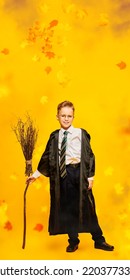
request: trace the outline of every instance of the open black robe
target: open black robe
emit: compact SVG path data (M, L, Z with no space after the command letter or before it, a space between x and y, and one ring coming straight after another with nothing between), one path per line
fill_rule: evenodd
M77 232L91 232L95 231L98 227L98 222L95 210L95 204L93 195L92 190L88 190L88 177L94 176L95 170L95 158L90 145L90 135L83 129L81 129L81 155L80 174L80 178L79 203L76 208L79 208L79 220L77 224ZM59 130L54 130L56 131L52 132L49 139L44 152L40 160L37 168L39 172L46 176L50 178L50 198L51 196L50 205L49 230L50 235L61 234L68 233L66 229L66 225L61 225L60 220L60 184L59 165L58 144L59 134ZM73 219L72 224L73 226Z

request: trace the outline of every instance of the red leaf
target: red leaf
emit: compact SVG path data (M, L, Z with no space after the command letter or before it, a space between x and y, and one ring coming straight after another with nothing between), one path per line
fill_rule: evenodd
M53 69L49 66L48 65L45 69L46 73L49 74L52 70Z
M9 53L9 49L5 48L0 52L6 55L10 54Z
M58 20L54 20L50 22L50 26L49 27L51 28L57 25L58 24Z
M116 64L120 69L121 70L125 69L126 67L126 63L122 61L120 63Z
M36 224L36 227L35 225L34 230L39 231L39 232L43 230L43 225L41 224Z
M126 119L125 123L123 123L121 130L122 133L128 135L130 135L130 119L128 116L128 119Z
M45 55L47 57L50 59L55 57L55 53L53 52L46 52Z
M5 200L0 200L0 205L1 207L4 202L5 204Z
M13 226L12 228L12 225L10 221L7 221L5 224L4 229L11 230L12 230Z

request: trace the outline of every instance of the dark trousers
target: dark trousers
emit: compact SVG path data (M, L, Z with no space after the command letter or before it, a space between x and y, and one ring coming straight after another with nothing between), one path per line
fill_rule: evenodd
M72 246L78 244L80 241L78 237L78 233L77 226L79 222L79 199L80 173L80 165L67 165L66 168L67 172L67 176L63 179L61 179L61 214L62 212L61 218L61 222L65 227L69 237L68 241ZM93 231L90 232L94 241L99 242L105 241L105 239L102 234L102 231L97 221L96 227L95 225L96 230L92 232Z

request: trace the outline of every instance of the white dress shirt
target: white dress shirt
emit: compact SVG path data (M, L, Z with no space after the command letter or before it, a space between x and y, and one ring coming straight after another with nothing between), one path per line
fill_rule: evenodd
M81 159L81 129L79 128L75 128L72 126L70 126L67 131L68 131L67 138L66 155L66 165L70 164L79 163ZM64 135L65 130L62 127L59 132L59 142L58 146L59 152L59 156L60 158L61 145Z
M67 139L66 154L66 165L71 164L79 163L81 159L81 129L79 128L75 128L72 126L70 126L67 131L68 131ZM65 131L62 127L59 132L58 151L59 149L59 158L60 160L60 156L61 146L62 140L64 136L64 131ZM33 174L32 176L36 178L37 178L42 175L41 174L37 169ZM93 177L89 178L87 179L93 180Z

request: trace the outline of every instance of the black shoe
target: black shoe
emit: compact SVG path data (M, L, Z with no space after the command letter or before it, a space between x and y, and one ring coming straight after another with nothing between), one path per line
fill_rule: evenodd
M73 245L73 246L69 244L66 249L66 252L73 252L77 250L78 249L78 245Z
M96 249L100 249L108 251L113 251L114 250L114 246L110 245L104 241L105 242L97 243L99 242L95 242L94 246Z

